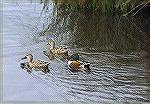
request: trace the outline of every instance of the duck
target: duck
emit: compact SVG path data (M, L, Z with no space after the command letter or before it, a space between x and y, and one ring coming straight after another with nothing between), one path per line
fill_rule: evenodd
M20 65L23 70L24 68L28 70L26 71L29 73L31 73L33 69L37 71L41 71L45 73L48 73L49 71L48 67L49 63L44 61L39 60L33 61L33 57L32 54L28 54L22 58L20 59L22 60L27 59L27 62L21 63Z
M84 71L82 72L86 71L89 71L90 69L90 63L88 62L83 61L79 61L80 59L79 54L77 53L72 54L69 58L71 59L69 59L67 65L68 63L68 68L72 71Z
M46 44L50 46L50 47L48 51L43 51L43 54L47 56L50 60L53 60L55 58L59 58L57 59L63 60L67 59L69 55L68 54L68 49L64 47L57 47L56 49L55 45L55 41L51 40L53 41L51 41Z

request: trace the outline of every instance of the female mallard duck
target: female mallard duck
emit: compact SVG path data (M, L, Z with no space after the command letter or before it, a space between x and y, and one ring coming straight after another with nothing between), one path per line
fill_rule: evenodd
M49 72L48 65L50 64L48 62L40 61L42 60L33 61L33 56L30 54L29 54L24 57L20 59L27 59L27 62L23 63L21 63L21 67L24 68L28 69L27 70L27 72L31 73L31 72L33 68L37 71L41 71L45 73Z
M50 48L48 52L44 51L43 50L44 55L49 56L47 57L51 60L55 58L59 58L59 59L63 60L68 58L68 49L63 47L56 48L55 46L55 42L53 41L50 42L49 41L47 45L51 46L50 47Z
M79 61L79 55L80 54L76 53L70 56L70 60L68 62L68 68L72 71L81 71L90 70L90 69L89 65L90 67L90 63Z

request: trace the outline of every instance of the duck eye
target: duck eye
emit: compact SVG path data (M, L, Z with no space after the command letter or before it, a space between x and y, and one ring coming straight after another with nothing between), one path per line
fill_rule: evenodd
M50 45L51 43L52 42L48 42L47 45Z

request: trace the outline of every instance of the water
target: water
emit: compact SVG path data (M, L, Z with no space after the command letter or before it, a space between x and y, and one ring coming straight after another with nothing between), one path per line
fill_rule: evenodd
M109 34L104 32L103 28L106 26L100 28L105 36L98 36L91 35L92 33L88 26L83 31L81 30L75 34L70 35L69 33L64 33L66 34L64 37L52 35L39 35L37 34L45 28L49 24L46 24L47 19L46 17L52 18L53 3L49 7L49 13L41 12L43 9L43 4L37 3L4 3L3 14L3 100L6 101L122 101L132 101L149 102L149 86L150 82L149 78L150 74L149 67L150 69L149 63L148 52L141 48L144 40L138 38L130 44L126 42L131 42L128 38L118 38L114 34L113 38L117 40L126 41L120 44L117 43L110 46L112 38ZM74 73L68 70L66 63L58 60L49 61L48 58L43 55L42 51L48 48L46 45L49 38L55 39L59 44L64 45L70 49L70 53L76 50L82 51L81 58L91 63L91 72L78 72ZM45 75L41 72L34 72L30 75L24 70L20 69L21 57L29 53L33 53L34 59L39 59L51 62L50 63L49 67L50 73ZM113 49L117 49L122 50L128 50L130 51L121 52L117 50L117 52L112 51ZM83 26L84 28L87 22L85 19ZM59 31L55 29L55 33L59 33ZM89 35L81 35L83 32ZM135 47L136 43L139 46ZM101 22L97 25L100 26ZM104 20L107 17L103 17ZM106 33L108 35L105 37ZM92 24L92 20L90 23Z

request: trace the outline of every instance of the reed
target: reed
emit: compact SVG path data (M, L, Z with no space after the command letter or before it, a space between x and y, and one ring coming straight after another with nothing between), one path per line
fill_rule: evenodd
M88 13L93 13L97 12L103 14L111 13L124 14L128 12L134 8L135 7L141 4L149 2L146 0L53 0L56 5L68 5L68 3L71 7L72 8L78 8L78 10L82 11L86 11Z
M82 47L82 48L86 47L90 48L94 47L96 51L130 51L128 50L134 51L132 50L137 51L142 49L147 46L145 45L147 44L146 40L145 35L140 28L137 27L135 23L137 22L135 18L129 17L123 17L120 15L125 14L126 14L139 5L143 3L148 3L143 0L89 0L82 0L78 1L70 0L53 0L54 4L53 15L50 23L45 23L49 25L44 29L43 28L42 34L46 34L53 35L59 37L56 39L61 39L67 43L74 45L74 43L78 47ZM48 2L46 2L44 7L42 8L48 8Z

